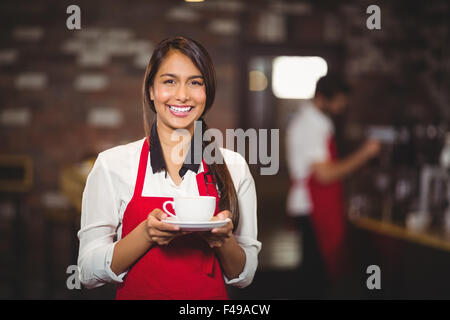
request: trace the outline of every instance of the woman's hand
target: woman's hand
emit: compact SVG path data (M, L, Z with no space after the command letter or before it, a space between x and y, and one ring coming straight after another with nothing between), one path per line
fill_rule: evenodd
M167 214L162 211L162 210L157 208L152 211L148 216L145 222L145 229L149 242L158 244L159 245L168 245L174 238L190 233L190 232L179 231L181 230L178 226L166 223L161 220L167 219Z
M227 224L219 228L215 228L210 231L206 232L201 232L200 234L207 242L211 248L217 247L218 248L222 247L232 236L233 226L231 219L231 212L228 210L224 210L217 215L212 218L211 221L220 221L228 218L231 220Z

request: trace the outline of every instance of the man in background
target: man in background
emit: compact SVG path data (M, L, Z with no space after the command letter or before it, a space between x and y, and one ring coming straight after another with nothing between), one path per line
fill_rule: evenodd
M345 232L345 216L341 181L379 153L380 143L375 140L368 140L356 151L343 159L338 159L335 140L335 129L330 117L339 115L346 109L349 92L349 88L345 82L336 75L328 75L318 80L315 97L301 108L292 120L287 131L287 157L291 186L288 196L287 205L288 214L296 220L302 236L302 264L301 269L306 281L314 291L310 295L323 294L322 290L340 278L345 270L345 255L344 248Z

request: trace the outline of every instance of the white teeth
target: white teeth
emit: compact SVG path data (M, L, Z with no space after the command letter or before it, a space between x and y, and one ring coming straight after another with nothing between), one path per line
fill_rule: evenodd
M180 112L188 112L193 108L191 107L179 107L169 106L169 108L175 111Z

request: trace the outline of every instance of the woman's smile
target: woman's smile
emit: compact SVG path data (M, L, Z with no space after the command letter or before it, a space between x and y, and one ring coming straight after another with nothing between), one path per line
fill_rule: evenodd
M167 105L168 108L173 115L177 117L187 117L190 113L194 107L193 106L185 105Z

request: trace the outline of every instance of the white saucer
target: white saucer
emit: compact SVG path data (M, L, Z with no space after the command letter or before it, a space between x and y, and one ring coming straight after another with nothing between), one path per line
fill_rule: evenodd
M224 220L216 221L179 221L172 218L173 219L168 219L162 220L163 222L179 226L181 230L186 231L206 231L210 230L214 228L221 227L227 224L230 220L229 218L228 218Z

